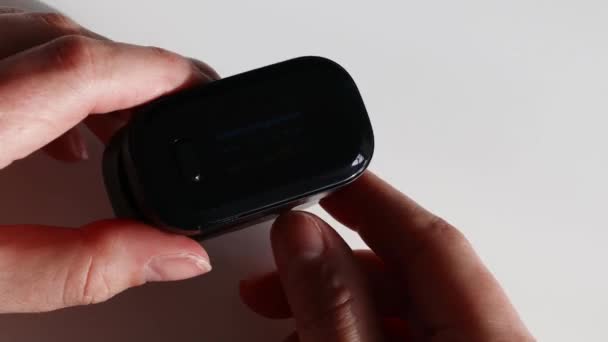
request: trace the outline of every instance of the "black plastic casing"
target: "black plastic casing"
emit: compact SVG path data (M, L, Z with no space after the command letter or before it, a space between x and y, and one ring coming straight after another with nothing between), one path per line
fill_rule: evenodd
M353 181L364 172L371 160L374 148L373 132L363 101L353 80L345 70L336 63L322 57L302 57L227 78L162 98L138 110L131 122L114 137L104 153L103 169L106 188L116 215L123 218L137 219L162 228L203 239L221 234L274 217L284 211L314 203L327 194Z

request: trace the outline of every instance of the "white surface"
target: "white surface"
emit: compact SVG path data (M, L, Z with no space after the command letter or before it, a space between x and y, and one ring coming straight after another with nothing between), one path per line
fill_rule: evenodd
M608 277L604 265L608 257L608 226L605 221L608 187L608 118L608 4L604 1L551 1L525 0L499 1L301 1L110 1L55 0L51 3L93 29L116 40L164 47L208 61L226 76L299 55L323 55L341 62L356 78L370 111L377 138L377 150L372 169L464 231L501 281L539 341L605 341ZM132 290L106 304L35 316L0 317L1 340L12 341L141 341L278 341L289 329L289 324L265 321L244 310L236 297L236 280L253 270L271 267L265 226L217 239L207 245L214 262L214 274L189 282ZM78 224L110 214L99 176L99 160L70 168L37 156L0 173L0 188L5 199L0 208L0 222L16 221ZM362 246L352 233L341 230L353 245Z

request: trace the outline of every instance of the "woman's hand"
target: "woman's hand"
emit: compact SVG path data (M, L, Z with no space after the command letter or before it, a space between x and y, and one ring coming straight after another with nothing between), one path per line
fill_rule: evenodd
M332 228L316 216L305 213L289 213L278 219L273 226L271 237L278 271L241 282L241 295L245 303L261 315L271 318L295 318L297 331L285 341L315 342L326 341L362 342L381 341L452 341L475 342L500 341L509 342L534 340L520 319L502 289L460 232L442 220L433 215L371 173L367 173L353 184L324 200L321 205L339 221L358 232L373 251L352 251Z
M57 14L26 13L18 10L3 8L0 14L0 169L42 148L55 158L67 161L87 159L86 146L76 126L83 121L101 140L107 140L129 118L126 110L183 87L218 78L217 74L206 65L157 48L141 47L112 42L86 30L64 16ZM127 288L151 281L166 281L184 279L208 272L211 268L207 254L199 244L185 237L171 235L135 222L111 220L89 224L79 229L26 225L0 226L0 313L46 311L74 305L102 302Z

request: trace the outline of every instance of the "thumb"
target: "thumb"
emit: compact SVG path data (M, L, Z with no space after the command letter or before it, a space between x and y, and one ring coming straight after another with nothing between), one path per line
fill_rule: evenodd
M299 340L303 342L316 341L348 341L371 342L382 341L378 318L370 296L368 285L363 276L350 248L332 228L319 218L311 214L299 212L290 212L280 217L275 221L271 233L272 245L281 281L291 310L295 319Z
M198 243L186 237L173 235L134 222L113 220L94 223L80 229L72 229L37 226L0 226L0 313L49 311L70 306L98 303L106 300L128 288L152 281L169 281L189 278L211 271L208 255Z

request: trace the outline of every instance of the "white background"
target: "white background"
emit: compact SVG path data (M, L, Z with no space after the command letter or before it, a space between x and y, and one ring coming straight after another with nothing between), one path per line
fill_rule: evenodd
M394 1L192 1L56 0L51 3L90 28L116 40L163 47L207 61L225 76L301 55L323 55L342 63L358 82L375 128L377 147L372 169L425 205L462 229L504 286L539 341L607 341L608 273L608 226L606 222L608 183L608 4L604 1L476 0ZM187 282L149 286L130 291L105 304L38 315L0 317L0 341L279 341L292 328L289 322L268 322L248 312L237 300L237 280L250 273L272 267L265 225L207 242L215 268L211 275ZM77 166L65 166L39 155L18 163L0 173L0 223L40 222L73 226L111 214L100 178L98 144L92 160ZM363 246L352 233L341 230L354 246Z

